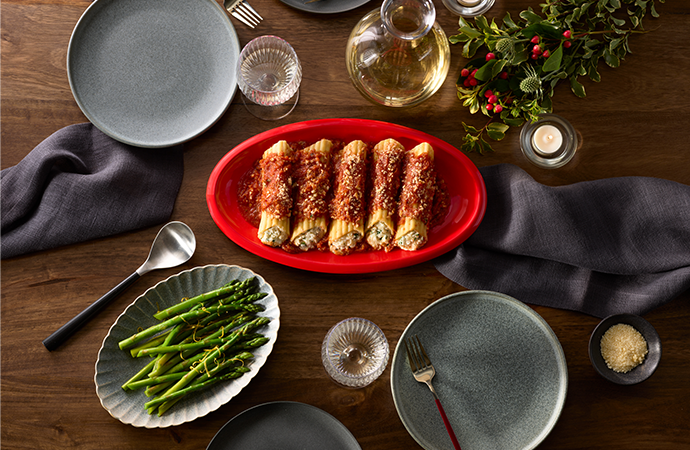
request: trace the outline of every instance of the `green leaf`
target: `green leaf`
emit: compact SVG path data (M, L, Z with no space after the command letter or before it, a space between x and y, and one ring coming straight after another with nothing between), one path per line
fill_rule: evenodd
M494 151L490 144L487 142L482 138L483 139L480 139L481 150L480 151L481 154L490 153L494 152Z
M452 35L448 38L450 43L453 44L466 42L471 39L470 37L465 34L460 34L458 35Z
M526 21L531 24L540 22L544 19L543 18L535 13L533 11L531 7L530 6L527 10L523 11L519 14L520 17Z
M612 51L618 47L624 40L624 38L616 38L618 39L614 39L609 42L609 49Z
M506 14L503 20L504 25L510 29L515 28L517 28L517 26L513 20L510 14L510 12L506 12Z
M507 60L498 60L494 66L493 66L491 74L491 78L495 78L496 77L501 73L508 62Z
M655 6L653 2L650 9L650 12L652 16L652 17L657 18L659 17L659 15L655 8Z
M614 24L618 26L622 26L625 25L625 20L623 19L621 19L611 16L610 19Z
M475 142L473 141L467 141L463 143L461 147L461 150L466 153L470 153L474 152L474 148Z
M490 25L490 29L494 32L499 32L500 30L499 26L496 24L495 19L492 19Z
M518 127L524 124L525 120L521 118L505 118L503 119L506 124L510 126Z
M541 107L547 112L550 113L552 112L553 105L552 107L552 101L551 97L548 97L548 96L543 99Z
M467 42L466 42L464 46L463 47L463 57L467 58L467 59L471 58L475 55L478 48L482 46L482 41L478 40L472 40Z
M492 31L488 23L486 18L482 15L480 15L475 17L475 24L477 25L478 29L482 30L485 34L492 34Z
M493 122L486 126L487 131L501 132L503 133L507 131L509 129L509 125L497 122Z
M489 137L490 138L496 141L499 141L506 137L504 132L494 131L488 131L487 129L487 134Z
M563 55L562 45L560 45L547 59L542 68L543 72L552 72L560 69Z
M588 68L588 75L591 80L595 82L600 82L601 78L596 66L597 65L590 64Z
M585 89L583 85L578 81L576 76L574 76L570 78L571 89L573 93L577 96L582 98L586 96Z
M458 31L463 34L467 36L471 39L476 39L482 36L482 33L475 29L475 28L468 26L462 26L464 27L460 27Z
M465 17L460 16L459 19L459 27L471 27L471 25L463 18Z
M475 79L482 81L486 81L491 78L492 68L496 64L497 60L493 59L486 62L475 74Z
M479 133L479 130L478 130L474 127L466 124L466 123L463 122L462 124L466 132L471 133Z
M529 58L529 53L523 44L519 44L515 46L515 55L510 62L511 65L516 66L528 60Z
M471 114L475 114L479 109L480 108L478 100L475 97L470 104L469 107L469 111Z
M605 49L603 54L604 60L609 66L614 68L619 67L620 63L620 59L616 55L611 53L608 48L606 49Z

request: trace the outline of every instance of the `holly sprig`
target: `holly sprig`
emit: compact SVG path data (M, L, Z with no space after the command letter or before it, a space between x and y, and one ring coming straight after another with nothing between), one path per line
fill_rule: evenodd
M462 56L470 60L462 70L457 83L458 97L473 115L479 111L490 118L481 128L462 123L466 134L463 140L462 151L483 153L494 152L488 139L499 141L510 128L536 121L541 114L553 112L552 99L556 86L562 81L567 80L573 93L578 97L586 97L585 87L579 79L585 76L595 82L602 81L598 68L600 61L616 69L631 51L629 41L630 35L646 32L641 23L648 12L654 17L659 16L655 8L655 0L549 0L541 4L541 16L531 8L520 12L518 20L513 20L509 11L499 23L493 18L490 23L482 14L474 19L474 26L460 17L458 34L448 37L451 44L463 44Z

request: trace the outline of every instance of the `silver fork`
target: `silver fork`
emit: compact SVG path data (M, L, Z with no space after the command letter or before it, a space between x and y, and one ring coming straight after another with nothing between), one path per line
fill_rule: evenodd
M445 426L455 449L460 450L460 446L450 423L442 406L438 396L432 384L432 380L435 375L435 369L428 356L417 335L412 338L408 338L404 343L406 348L408 360L414 377L418 382L426 384L429 388L434 396L435 402L443 420Z
M258 26L263 19L256 11L256 10L243 0L224 0L224 8L234 17L251 28Z

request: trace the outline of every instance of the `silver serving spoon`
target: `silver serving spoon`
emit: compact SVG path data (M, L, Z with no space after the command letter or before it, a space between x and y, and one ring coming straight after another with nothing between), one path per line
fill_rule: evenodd
M55 350L82 326L138 279L146 273L152 270L170 268L177 266L189 260L195 251L196 245L196 240L192 230L185 224L174 220L162 227L154 240L147 259L136 271L98 300L93 303L42 342L49 351Z

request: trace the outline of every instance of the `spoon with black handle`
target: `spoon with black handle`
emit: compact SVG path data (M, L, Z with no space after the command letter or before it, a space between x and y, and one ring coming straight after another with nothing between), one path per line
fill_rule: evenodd
M154 240L147 259L137 270L99 299L93 303L43 341L44 346L51 352L56 349L107 305L144 274L152 270L170 268L177 266L189 260L195 251L196 245L196 240L192 230L185 224L174 220L162 227Z

